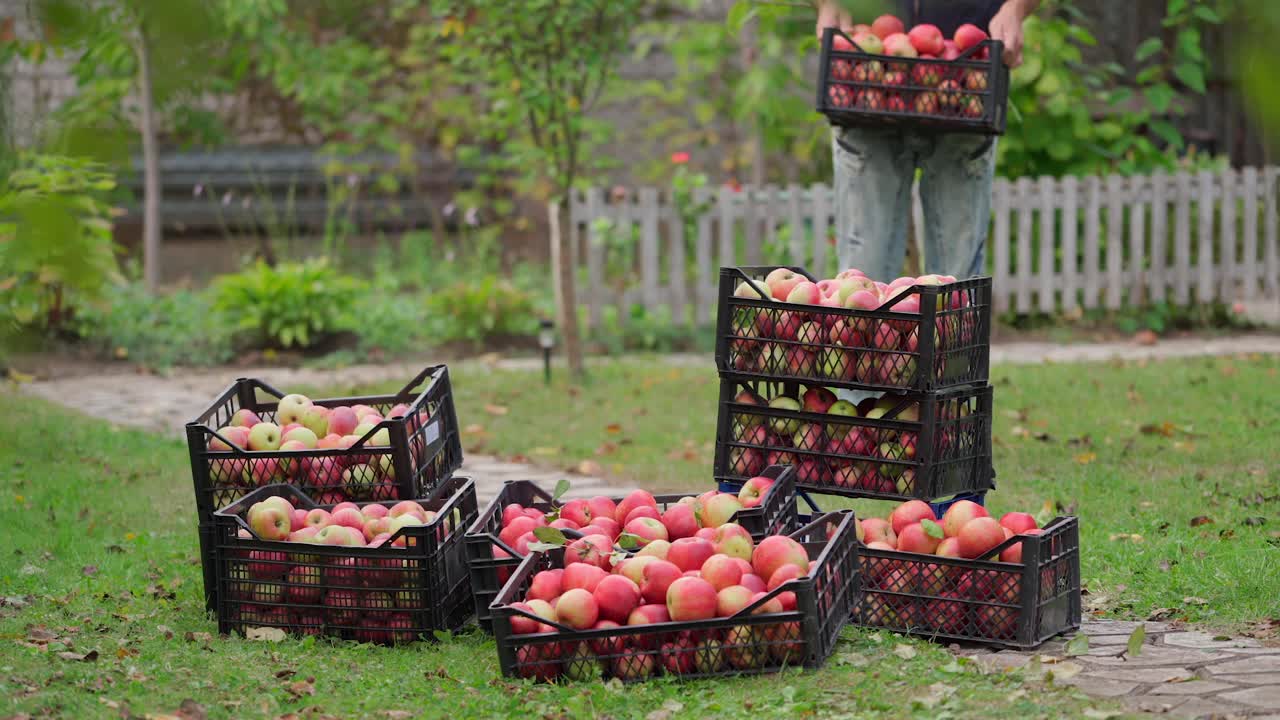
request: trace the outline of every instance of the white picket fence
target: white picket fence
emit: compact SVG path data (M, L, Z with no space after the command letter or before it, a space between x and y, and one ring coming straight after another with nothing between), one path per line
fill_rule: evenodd
M1047 312L1167 301L1182 304L1218 299L1226 302L1280 298L1280 246L1276 236L1280 167L1137 176L996 179L993 189L993 219L988 251L993 263L994 301L997 311ZM719 266L760 264L766 260L809 267L819 274L835 268L833 191L830 185L703 189L693 201L706 204L690 242L668 192L649 187L623 193L594 189L577 192L569 201L570 233L579 277L578 297L592 327L599 323L607 306L616 306L619 319L637 302L650 312L669 312L674 321L704 324L713 316ZM923 215L917 195L913 209L915 227L922 227Z

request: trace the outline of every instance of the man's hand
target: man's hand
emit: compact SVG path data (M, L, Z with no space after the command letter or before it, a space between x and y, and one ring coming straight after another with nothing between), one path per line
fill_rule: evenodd
M989 25L989 33L992 39L999 40L1004 44L1003 61L1011 68L1017 67L1022 63L1023 37L1023 22L1035 9L1040 0L1006 0Z
M820 40L826 28L831 27L850 27L851 21L847 14L842 11L835 0L818 0L817 5L818 14L816 26L816 34Z

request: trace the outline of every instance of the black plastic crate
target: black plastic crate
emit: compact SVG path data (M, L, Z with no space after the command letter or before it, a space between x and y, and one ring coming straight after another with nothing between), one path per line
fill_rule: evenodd
M838 29L830 28L823 33L816 109L827 117L833 125L906 128L914 131L957 132L998 135L1005 132L1010 77L1009 69L1002 61L1003 44L996 40L987 40L967 50L954 60L897 57L863 52L851 38ZM835 49L834 43L837 36L848 41L853 50Z
M278 628L295 635L325 635L366 642L397 643L432 637L435 630L450 630L461 626L471 614L470 586L463 543L465 530L479 514L474 482L464 476L447 479L434 498L417 502L437 515L425 525L401 528L380 548L355 547L263 540L254 535L243 516L254 503L274 495L282 496L298 508L333 507L315 503L298 489L284 484L260 488L215 514L215 572L219 633L243 633L254 627ZM391 545L403 538L404 548ZM375 503L357 503L362 508Z
M790 464L796 466L796 489L805 492L885 499L921 499L929 502L963 493L980 493L993 488L994 475L991 446L992 390L989 386L890 397L894 406L876 418L786 409L767 404L781 395L798 400L802 395L799 384L759 382L724 377L721 381L715 461L716 480L740 483L763 464Z
M424 498L461 466L463 455L447 366L428 366L394 395L317 399L313 403L324 407L365 404L384 414L400 403L409 406L406 415L383 419L350 448L288 451L254 451L236 447L218 432L241 409L251 410L264 421L274 421L278 401L287 394L258 379L239 379L225 390L213 403L186 427L199 523L212 525L214 512L263 484L283 482L295 486L316 501L331 505L348 499L354 502ZM206 566L212 562L212 547L202 542L201 553ZM374 445L374 437L385 430L390 444ZM216 451L209 446L216 439L230 449ZM206 586L209 609L213 609L213 588Z
M989 371L992 281L988 276L941 285L915 285L873 311L782 302L771 298L763 279L778 266L721 267L715 356L719 372L741 377L819 383L828 387L903 392L927 392L988 382ZM919 304L919 312L898 311L903 305ZM786 267L816 282L805 270ZM738 297L739 287L747 294L759 297Z
M951 558L898 551L878 550L859 545L861 589L853 619L855 625L880 628L938 639L984 643L1015 648L1032 648L1059 634L1080 628L1081 616L1081 585L1078 520L1074 517L1059 517L1048 524L1040 535L1013 536L993 550L993 556L1016 543L1022 543L1021 563Z
M499 538L502 527L502 508L514 502L525 507L548 511L553 507L552 494L530 481L508 481L490 503L482 509L476 522L468 530L466 536L467 553L478 622L485 630L491 631L490 604L524 558L516 550ZM797 507L794 470L789 466L764 467L759 475L774 479L775 483L758 507L742 509L730 520L739 524L757 540L768 535L789 533L797 527ZM669 505L677 503L685 494L655 495L659 508L665 510Z
M531 554L521 563L492 606L494 632L502 674L511 677L530 677L542 680L618 678L624 681L638 681L660 674L686 678L769 672L790 666L820 667L830 655L853 607L857 578L856 517L849 511L827 514L790 535L802 543L817 566L808 575L778 587L731 617L694 621L631 625L610 629L573 630L558 623L546 623L556 631L515 635L511 626L515 617L546 622L521 608L512 606L525 596L532 578L540 570L563 566L563 550ZM796 592L796 610L756 615L750 613L783 592Z

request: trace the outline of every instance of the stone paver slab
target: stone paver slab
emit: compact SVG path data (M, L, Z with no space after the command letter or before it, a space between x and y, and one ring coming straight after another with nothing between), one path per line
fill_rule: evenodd
M1194 673L1184 668L1175 667L1167 668L1138 668L1130 669L1108 668L1095 668L1088 675L1092 677L1103 677L1120 681L1127 682L1151 684L1184 681L1195 677Z
M1260 642L1252 638L1238 638L1216 639L1224 636L1201 631L1168 632L1162 639L1166 645L1197 649L1252 648L1260 647Z
M1170 665L1190 666L1233 659L1237 656L1224 652L1214 652L1181 648L1173 648L1160 646L1144 645L1140 654L1136 656L1091 658L1090 662L1098 665L1122 667L1150 667Z
M1078 675L1073 677L1058 680L1060 684L1078 687L1087 694L1094 697L1107 698L1121 697L1131 693L1139 687L1138 683L1104 679L1094 676Z
M1217 720L1230 720L1246 718L1246 710L1240 706L1227 703L1222 701L1218 698L1205 699L1201 698L1187 698L1185 702L1179 704L1170 714L1177 717L1196 718L1213 718Z
M1231 683L1206 680L1192 680L1187 682L1171 683L1163 683L1152 688L1149 693L1160 695L1182 695L1201 696L1237 687Z
M1236 660L1211 666L1209 670L1216 674L1280 673L1280 655L1260 655L1262 656L1246 657Z
M1280 684L1272 684L1224 693L1220 696L1224 699L1257 708L1268 710L1280 710Z
M1123 699L1125 706L1131 710L1146 713L1164 714L1174 710L1179 706L1185 704L1190 698L1171 696L1160 697L1144 696L1130 696Z
M1212 674L1214 680L1231 683L1238 686L1273 685L1280 686L1280 673L1258 673L1254 674Z
M1151 622L1144 623L1132 621L1096 620L1082 622L1080 631L1090 636L1101 635L1129 635L1140 625L1145 624L1148 637L1154 634L1167 631L1170 627L1169 623Z

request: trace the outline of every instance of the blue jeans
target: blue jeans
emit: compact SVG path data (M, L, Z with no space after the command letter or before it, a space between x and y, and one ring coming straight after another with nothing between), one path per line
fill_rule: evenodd
M887 282L901 275L906 251L906 236L911 209L911 188L917 167L921 170L920 193L924 216L923 265L926 273L952 275L961 279L983 274L995 161L995 137L959 134L919 135L899 130L852 128L833 128L837 253L841 268L858 268L875 280Z

